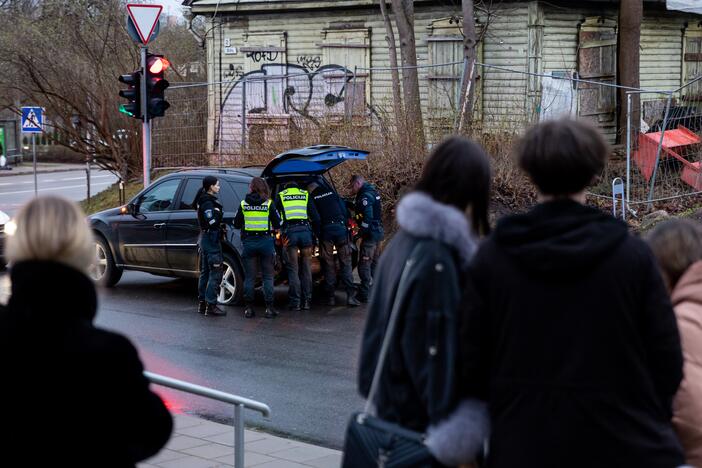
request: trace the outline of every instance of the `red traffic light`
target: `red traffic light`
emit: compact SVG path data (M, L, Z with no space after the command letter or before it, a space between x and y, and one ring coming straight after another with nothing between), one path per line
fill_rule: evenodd
M170 66L170 62L166 58L160 57L155 57L148 65L149 72L153 74L159 74L166 70Z

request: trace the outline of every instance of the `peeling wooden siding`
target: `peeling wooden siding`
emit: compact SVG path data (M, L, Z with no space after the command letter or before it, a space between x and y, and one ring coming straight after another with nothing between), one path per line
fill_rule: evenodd
M219 27L215 27L208 43L209 57L208 71L211 81L218 81L220 76L220 47L236 47L237 54L221 54L222 79L235 80L252 68L245 53L240 51L246 34L285 30L285 55L287 63L296 66L316 57L323 57L323 31L334 23L345 22L356 28L369 29L369 50L371 68L386 68L390 65L383 21L377 8L367 10L333 11L315 14L296 12L250 15L244 21L224 22L221 35ZM527 71L527 4L503 4L491 20L483 45L483 56L486 63L521 71ZM481 79L485 122L493 124L504 122L509 125L522 125L525 117L526 76L517 73L486 69L478 69ZM431 22L461 12L458 7L435 6L418 8L415 15L415 28L418 65L429 65L428 40ZM377 70L369 77L370 81L368 101L377 109L390 112L392 92L390 70ZM428 76L431 69L421 68L419 74L421 103L425 113L428 106ZM219 86L214 85L210 97L211 124L216 125L216 115L219 108ZM225 113L242 106L241 93L235 89L226 104ZM224 128L222 132L225 140L232 129ZM231 85L224 85L222 94L226 96ZM228 46L222 41L229 39ZM321 61L320 65L329 65ZM241 121L234 124L241 126Z
M527 4L503 4L498 12L492 17L485 36L483 48L484 63L512 70L508 71L491 68L482 69L483 114L484 128L502 127L506 130L516 129L527 121L525 108L527 80L528 59Z
M554 71L563 71L572 72L577 70L578 26L587 16L584 12L572 11L545 6L545 26L543 60L545 73L548 74Z
M670 90L680 86L682 67L682 31L684 27L685 19L681 17L655 17L647 16L642 23L641 30L640 75L640 87L647 89Z

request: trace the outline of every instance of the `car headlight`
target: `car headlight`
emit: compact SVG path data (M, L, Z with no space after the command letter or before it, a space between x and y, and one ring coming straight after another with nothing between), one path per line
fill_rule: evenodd
M10 236L12 236L16 233L17 226L14 220L9 220L4 226L4 230L6 235Z

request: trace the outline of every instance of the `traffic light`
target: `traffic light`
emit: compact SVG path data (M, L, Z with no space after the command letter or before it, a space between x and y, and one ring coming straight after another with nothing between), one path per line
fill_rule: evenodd
M169 83L164 77L166 69L170 66L170 62L161 55L151 54L147 54L146 63L146 70L147 106L147 115L149 119L156 117L163 117L170 105L165 99L164 91L168 88Z
M128 99L128 104L120 104L119 111L134 118L141 119L141 94L140 89L141 71L138 70L130 74L120 75L119 81L129 86L127 89L123 89L119 91L119 96Z

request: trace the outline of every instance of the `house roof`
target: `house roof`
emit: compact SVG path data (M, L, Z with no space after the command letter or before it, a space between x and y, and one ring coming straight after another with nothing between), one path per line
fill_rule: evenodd
M378 0L183 0L182 5L191 7L195 14L217 11L222 13L229 12L259 12L289 10L311 10L324 8L373 7L378 5ZM659 6L664 8L667 2L695 2L699 0L643 0L646 4ZM587 0L578 3L576 7L582 7L584 3L597 4L608 3L613 5L618 4L620 0ZM413 0L417 3L427 3L446 4L440 0ZM573 5L572 0L550 0L551 3L557 3L567 5ZM512 0L516 2L528 1L530 0Z

